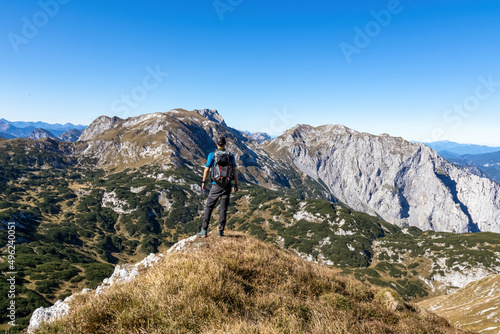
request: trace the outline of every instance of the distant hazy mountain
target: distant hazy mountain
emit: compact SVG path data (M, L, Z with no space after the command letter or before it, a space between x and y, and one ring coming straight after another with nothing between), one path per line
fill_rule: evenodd
M447 141L438 141L440 142L427 143L423 143L427 146L435 150L442 157L466 170L470 173L479 176L488 178L500 184L500 147L493 147L469 144L463 144Z
M433 149L443 156L441 152L445 151L459 155L470 154L481 154L495 152L500 151L500 147L493 147L481 145L467 144L462 144L454 142L446 141L437 141L439 142L426 143L422 143Z
M265 141L273 139L271 137L271 136L266 133L260 132L256 132L258 133L254 133L249 137L253 140L258 142L259 144L264 142Z
M6 134L10 135L14 137L27 137L36 129L33 127L19 128L11 124L7 121L3 119L0 119L0 131Z
M71 123L67 123L63 125L59 124L51 124L43 122L12 122L2 118L0 121L0 132L2 133L1 138L10 139L22 137L28 138L41 138L50 137L59 140L71 142L77 141L82 132L88 126L80 125L75 125ZM46 132L40 132L40 129L44 130ZM46 133L50 133L50 136Z
M500 183L500 151L490 153L480 154L469 154L459 155L455 154L446 151L440 152L438 153L449 161L456 164L474 174L481 175L473 172L473 169L478 170L484 176L489 178L498 183Z
M28 138L32 139L37 140L44 138L51 138L57 140L59 140L59 138L49 131L41 128L38 128L33 131Z
M55 132L59 131L63 133L71 129L83 130L88 126L84 125L75 125L71 123L60 124L58 123L54 124L37 121L28 122L20 121L9 121L3 118L0 121L1 122L5 122L10 124L18 128L25 128L29 127L36 128L42 128L50 131L55 133Z
M254 132L237 130L242 133L243 133L248 136L250 140L254 141L260 144L266 141L267 140L271 140L276 138L264 132Z
M16 137L4 132L0 132L0 138L9 139L11 139L16 138Z

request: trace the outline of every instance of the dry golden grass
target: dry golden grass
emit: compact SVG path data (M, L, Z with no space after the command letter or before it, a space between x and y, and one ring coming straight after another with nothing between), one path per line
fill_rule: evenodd
M444 295L430 299L425 300L419 303L422 307L428 308L447 319L458 327L479 332L483 334L498 334L500 331L500 322L498 316L498 311L500 308L500 275L497 274L472 282L449 295Z
M166 255L163 261L144 271L133 281L116 285L97 296L88 294L74 297L71 313L65 318L43 326L39 333L257 333L464 333L450 326L446 320L404 302L391 290L383 290L366 285L352 278L338 275L335 270L314 264L246 235L230 232L226 238L211 237L204 239L197 239L187 246L188 251Z

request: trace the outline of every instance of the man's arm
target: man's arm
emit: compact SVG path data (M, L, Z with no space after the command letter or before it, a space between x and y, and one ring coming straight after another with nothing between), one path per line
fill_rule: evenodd
M203 172L203 177L202 188L204 192L206 189L206 185L210 169L209 167L205 167L204 174Z
M236 193L239 189L238 184L238 173L237 168L234 168L233 171L235 184L234 185L234 190Z

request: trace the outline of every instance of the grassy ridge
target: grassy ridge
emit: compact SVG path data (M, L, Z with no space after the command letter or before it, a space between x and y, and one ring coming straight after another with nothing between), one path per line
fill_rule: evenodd
M225 238L196 239L185 252L167 255L164 260L144 271L133 281L113 286L100 295L85 294L73 299L70 314L65 318L43 326L40 333L271 333L462 333L453 328L443 319L419 309L412 304L404 303L395 292L366 285L354 279L339 275L336 270L310 263L296 256L243 234L232 232Z
M458 290L454 294L440 296L423 301L419 304L446 318L456 326L462 328L485 334L497 334L500 329L500 320L498 317L498 310L500 306L500 275L492 275L481 280L470 283L466 286Z

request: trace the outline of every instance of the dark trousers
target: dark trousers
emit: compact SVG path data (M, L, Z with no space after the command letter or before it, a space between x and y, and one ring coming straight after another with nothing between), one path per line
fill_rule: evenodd
M232 187L223 188L217 184L213 184L211 187L205 207L203 219L202 228L206 230L209 224L212 212L216 204L218 199L220 198L220 209L219 230L224 230L226 224L227 210L230 198Z

